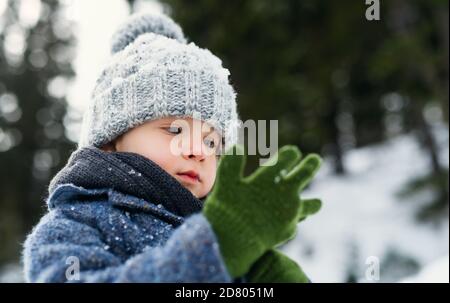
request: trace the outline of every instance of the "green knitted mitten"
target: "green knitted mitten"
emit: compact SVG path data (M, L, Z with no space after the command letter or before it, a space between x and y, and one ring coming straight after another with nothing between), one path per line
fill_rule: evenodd
M259 167L254 173L246 177L242 177L246 159L242 146L235 145L223 155L219 163L215 186L205 202L203 213L210 223L217 237L223 258L229 272L233 278L240 277L247 273L254 262L270 249L290 239L295 236L297 223L301 218L301 202L299 193L311 180L321 164L321 158L314 154L307 156L300 162L301 154L296 146L285 146L280 149L277 154L269 159L264 166Z
M309 279L298 264L287 256L275 249L271 249L255 262L246 276L246 279L251 283L308 283ZM321 207L321 201L318 199L312 199L308 200L302 200L302 204L300 212L300 217L299 221L303 221L307 217L318 212Z
M256 261L246 276L249 283L308 283L309 281L300 266L294 261L276 249L271 249Z

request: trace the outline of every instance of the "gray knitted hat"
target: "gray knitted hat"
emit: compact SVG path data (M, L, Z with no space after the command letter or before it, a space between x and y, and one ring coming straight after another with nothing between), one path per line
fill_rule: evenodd
M135 14L117 29L112 38L111 48L112 56L98 79L92 93L92 99L84 115L78 148L89 146L100 147L116 138L130 129L145 122L169 116L197 118L209 123L222 134L226 144L230 146L237 142L239 122L236 106L236 93L228 81L229 71L222 67L222 61L208 50L200 48L192 42L188 44L181 29L175 22L164 14Z

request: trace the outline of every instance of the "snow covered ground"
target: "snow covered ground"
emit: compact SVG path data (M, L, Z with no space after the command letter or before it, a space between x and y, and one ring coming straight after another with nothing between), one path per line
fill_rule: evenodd
M432 283L449 282L449 255L447 255L440 259L439 259L424 267L417 275L408 277L400 282L407 283Z
M346 282L348 274L352 273L357 282L393 282L414 274L422 268L436 260L441 260L433 268L447 262L446 268L436 273L435 278L429 277L431 270L423 275L419 274L414 279L415 283L426 279L442 280L449 283L448 263L449 243L449 224L448 219L439 226L434 226L417 223L414 219L414 213L424 197L415 197L413 201L400 201L395 195L411 177L423 175L428 171L428 159L417 143L413 135L397 137L383 144L354 150L348 153L345 160L349 173L344 177L338 177L330 173L329 160L325 159L324 163L315 180L303 195L305 197L320 197L323 203L321 212L301 223L296 237L280 249L299 263L314 282ZM448 168L448 130L445 126L436 127L436 133L442 153L441 160ZM373 275L373 270L379 271L379 279ZM387 259L390 255L391 263ZM383 260L387 260L384 267Z

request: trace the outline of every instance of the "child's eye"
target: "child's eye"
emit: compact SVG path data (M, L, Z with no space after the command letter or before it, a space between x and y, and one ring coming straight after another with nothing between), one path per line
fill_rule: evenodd
M180 127L174 126L176 127L169 127L168 130L170 133L176 134L180 134L182 130L182 128Z
M205 141L205 145L206 143L207 147L212 148L214 148L216 145L215 141L212 139L210 139L206 138Z

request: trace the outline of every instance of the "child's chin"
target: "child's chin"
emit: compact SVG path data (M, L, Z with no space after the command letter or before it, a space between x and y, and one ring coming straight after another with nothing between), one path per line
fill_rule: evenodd
M187 189L198 199L202 199L205 195L197 193L198 192L193 191L188 188Z

